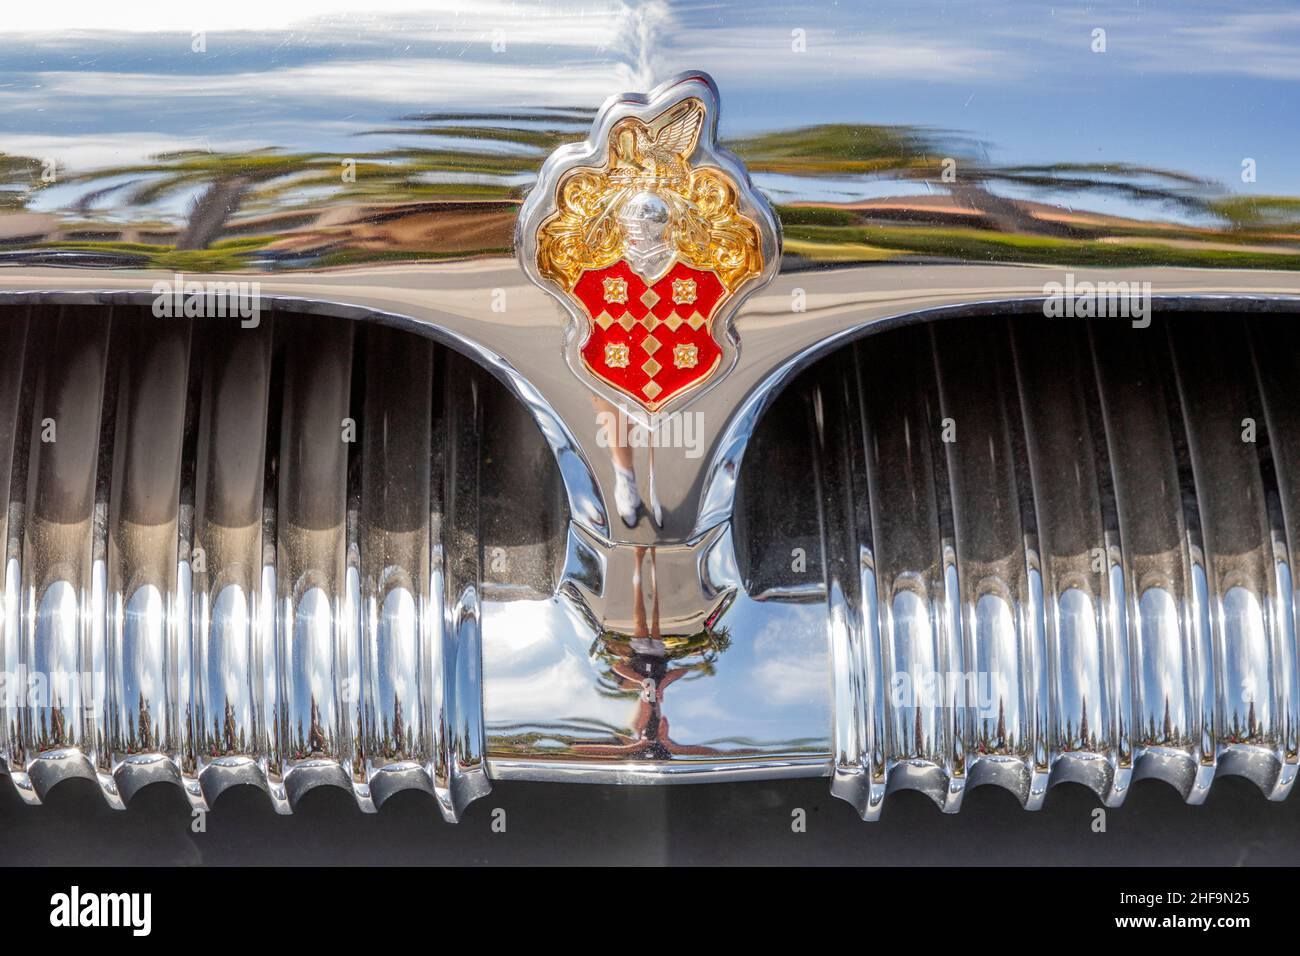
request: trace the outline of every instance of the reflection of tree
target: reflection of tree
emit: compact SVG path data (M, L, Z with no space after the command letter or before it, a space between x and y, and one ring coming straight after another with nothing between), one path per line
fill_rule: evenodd
M1215 214L1227 220L1232 228L1238 230L1271 230L1275 229L1300 230L1300 197L1262 195L1264 196L1239 196L1223 197L1211 200L1209 206Z
M309 702L308 724L305 728L300 714L294 727L281 729L285 740L282 748L286 758L292 760L303 760L315 757L330 755L333 750L329 728L326 727L319 703L313 694Z
M1060 192L1103 191L1127 199L1171 204L1196 212L1205 212L1207 193L1222 188L1212 181L1176 171L1119 163L1055 163L1035 166L997 166L977 167L973 172L973 177Z
M837 178L845 199L780 208L790 250L809 257L887 258L911 254L967 259L1091 265L1144 264L1294 267L1300 197L1233 195L1221 184L1174 170L1120 163L1001 164L991 161L989 146L963 133L924 126L838 123L761 133L728 141L753 172L811 179ZM555 147L585 137L594 113L572 109L416 114L356 134L357 152L302 152L277 147L235 152L181 151L59 178L79 189L71 210L89 219L98 205L118 201L129 213L169 197L193 194L180 228L135 221L127 237L120 222L100 228L121 238L61 238L43 244L130 257L158 267L213 271L241 268L253 252L285 262L327 265L507 253L516 205L545 157ZM0 154L0 211L22 211L43 184L39 160ZM853 202L854 183L873 180L923 185L933 196L917 197L914 189L889 199L891 210L881 214L874 201ZM1103 196L1152 213L1131 218L1075 213L1073 197ZM1214 243L1267 243L1255 249L1208 245ZM1205 226L1170 223L1167 211ZM86 222L76 232L93 235L97 227Z
M830 124L745 138L729 144L753 171L782 173L803 176L843 176L859 174L889 174L891 178L923 181L947 191L1005 231L1052 234L1062 232L1060 227L1030 215L1025 208L990 191L990 185L1005 185L1054 193L1101 192L1131 200L1170 204L1190 212L1207 213L1209 193L1216 188L1212 182L1174 171L1125 164L1059 163L1034 166L1002 166L987 162L984 145L953 132L924 127ZM951 162L952 178L946 181L943 175L946 162Z
M937 171L943 157L953 155L954 139L946 139L935 131L922 127L855 124L825 124L791 130L777 131L731 141L726 144L744 160L751 172L767 172L806 176L870 174ZM961 156L968 151L962 143Z
M673 680L684 678L696 679L715 675L717 658L731 646L731 636L728 628L724 626L713 629L704 629L692 635L662 638L663 652L659 659L663 661L666 672L675 673ZM623 665L646 655L640 654L627 635L612 631L604 631L595 639L590 650L591 656L603 666L596 687L602 695L608 697L636 697L643 691L638 676L634 684L629 684L628 671Z
M158 748L154 735L153 723L148 700L141 691L138 695L136 706L136 720L127 727L126 752L131 754L152 752Z
M814 259L866 261L918 255L967 260L1086 265L1155 265L1251 268L1300 268L1300 198L1284 196L1234 196L1223 184L1175 170L1123 163L1055 163L1011 166L990 161L988 146L961 134L926 127L831 124L742 138L729 143L754 172L839 180L833 188L845 198L780 207L788 252ZM855 179L913 183L926 186L931 195L898 194L852 201ZM1090 195L1116 200L1139 212L1114 215L1085 212Z
M1230 744L1262 744L1264 728L1256 716L1255 703L1252 699L1249 703L1244 726L1242 722L1242 715L1234 708L1232 713L1231 722L1225 730L1223 742Z
M981 716L976 731L975 739L969 743L970 749L977 754L1003 754L1016 752L1021 745L1014 735L1009 735L1006 721L1005 706L1005 699L1000 697L996 722L991 727L991 720L986 716Z
M38 159L8 154L0 152L0 213L24 211L33 193L49 184L42 180L43 165Z
M183 151L161 154L144 163L98 169L71 177L66 181L89 186L109 180L125 180L87 190L73 205L80 213L119 193L128 206L144 206L179 192L197 191L174 249L181 251L207 249L224 234L231 219L241 212L291 209L294 193L310 195L312 204L353 202L410 202L421 199L512 196L516 188L504 180L531 174L553 147L576 138L575 123L588 119L543 111L510 116L513 121L549 124L549 128L535 129L486 124L501 114L427 115L406 118L413 126L368 131L359 135L437 136L447 144L430 147L405 146L346 154L290 153L274 147L244 152Z
M338 169L338 158L316 154L287 154L274 149L240 153L220 153L189 151L160 154L147 163L101 169L71 177L68 182L89 183L110 179L127 180L82 194L75 207L84 212L93 204L116 192L123 192L129 205L146 205L177 192L194 189L201 189L188 211L187 224L176 244L178 250L205 249L220 236L226 223L240 208L246 195L252 190L318 169L327 164Z
M638 574L633 578L637 607L631 632L607 630L598 635L591 648L591 656L600 668L596 689L602 696L625 698L637 701L629 733L616 731L612 742L584 742L572 744L573 753L591 757L663 760L685 755L707 755L715 752L711 746L678 743L672 736L664 701L670 686L680 680L714 675L717 658L731 646L730 630L717 624L735 598L734 591L726 594L703 623L701 630L689 635L662 635L659 628L659 606L657 590L652 583L649 589L650 607L647 615L645 580ZM653 552L641 553L650 563L650 578L653 582Z

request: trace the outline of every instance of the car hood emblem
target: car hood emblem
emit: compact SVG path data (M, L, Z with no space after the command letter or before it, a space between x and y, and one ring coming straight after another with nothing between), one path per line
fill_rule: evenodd
M779 265L780 235L777 220L735 156L717 146L718 91L710 77L696 71L681 75L644 96L633 94L612 98L602 109L586 142L558 148L546 162L521 212L516 243L527 275L564 304L571 316L566 352L571 369L604 397L625 404L628 398L649 414L680 407L730 371L738 356L739 340L731 323L742 300L772 279Z

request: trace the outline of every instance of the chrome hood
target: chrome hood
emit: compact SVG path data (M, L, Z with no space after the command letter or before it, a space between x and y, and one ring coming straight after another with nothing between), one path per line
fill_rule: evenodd
M817 500L809 542L771 541L770 550L819 552L806 582L779 575L760 588L737 501L748 449L778 396L804 370L869 334L946 319L1038 314L1051 289L1103 282L1149 283L1155 314L1296 311L1300 290L1300 135L1285 106L1295 99L1300 16L1284 5L1115 5L1068 13L1017 2L982 11L928 3L806 10L761 3L462 4L232 3L197 24L165 11L138 15L87 3L67 32L68 6L17 10L0 41L0 303L34 327L62 308L131 309L154 302L159 281L256 281L268 312L393 327L469 358L512 393L553 455L566 519L556 537L557 566L540 594L487 589L478 560L435 588L447 601L409 621L414 641L450 667L420 702L444 749L386 767L331 750L302 758L373 808L377 779L430 789L451 818L494 777L632 782L823 774L868 817L890 786L915 786L956 810L974 742L951 700L930 709L947 731L890 734L889 725L931 726L886 699L887 665L912 674L962 653L1016 690L1025 736L990 750L979 778L1006 785L1035 807L1049 779L1081 779L1117 803L1138 764L1200 798L1222 752L1245 746L1250 755L1222 761L1280 797L1295 773L1295 667L1289 586L1262 574L1194 586L1204 543L1183 541L1168 565L1170 605L1190 602L1174 626L1164 599L1136 590L1117 506L1088 503L1106 587L1043 589L1035 521L996 541L1019 549L1013 580L971 551L972 527L935 517L919 605L887 596L928 623L923 640L877 606L906 562L884 573L866 502L891 466L859 476L857 505L834 499L842 439L825 448L829 401L852 381L850 407L872 402L873 381L821 364L799 393L815 411L789 427L808 454L784 466L806 478L789 493ZM784 236L779 274L735 315L739 350L726 378L690 406L693 433L671 446L632 449L640 510L621 518L617 473L589 392L566 362L566 314L528 279L516 256L516 218L548 154L585 136L604 101L697 69L711 74L721 95L719 135L775 209ZM70 663L95 671L97 640L111 661L113 602L48 588L18 609L24 567L44 545L11 527L6 662L36 660L37 606L110 616L103 633L71 637ZM16 715L3 746L11 775L33 800L66 770L97 775L113 802L141 759L129 760L94 729L67 746L33 747ZM214 795L199 779L209 765L243 767L288 810L298 769L272 719L256 742L205 764L183 731L158 750L197 803ZM1152 707L1130 648L1146 634L1162 652L1187 654L1188 726L1140 740L1133 724ZM188 543L165 603L174 685L195 651ZM1232 736L1224 677L1242 672L1272 696L1268 729ZM1105 686L1107 732L1097 739L1054 731L1098 703L1048 680L1069 669ZM277 643L273 619L256 636L270 712L302 664ZM1058 656L1062 615L1092 619L1098 657ZM1289 567L1285 530L1264 506L1257 536ZM928 488L983 471L954 459L915 478ZM1033 498L1033 474L1016 481L994 467L982 487ZM458 543L490 564L491 543L478 518ZM642 646L648 606L671 645ZM1235 631L1210 611L1227 601L1246 621ZM78 400L99 402L114 377L104 374ZM1119 440L1111 426L1091 434L1097 448ZM11 368L16 396L30 372Z

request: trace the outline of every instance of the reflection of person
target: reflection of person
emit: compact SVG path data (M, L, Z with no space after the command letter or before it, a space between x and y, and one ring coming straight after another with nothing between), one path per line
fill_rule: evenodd
M671 212L668 202L654 191L644 189L634 193L619 205L616 217L624 236L624 259L649 285L661 278L676 261L677 251L672 243L670 226ZM627 414L600 396L592 396L598 417L616 424L609 442L615 479L615 506L623 523L630 528L637 524L642 504L631 450L627 442L627 431L620 425ZM654 489L653 449L649 461L649 494L652 516L656 524L662 525L662 511Z
M614 498L615 507L625 525L631 529L637 524L642 503L631 448L628 438L634 428L641 434L645 427L632 421L626 410L616 406L598 395L592 394L592 402L595 407L598 426L604 438L603 442L610 450L615 480ZM648 437L645 443L647 449L649 513L654 523L661 528L663 523L662 506L657 496L655 485L654 448Z
M593 392L591 398L596 410L598 423L602 418L613 425L609 428L608 440L615 479L614 502L620 518L627 527L632 528L638 523L641 503L634 466L632 451L625 440L623 430L618 427L620 411L611 403Z
M629 197L618 210L617 218L625 236L625 258L635 271L650 284L666 273L677 253L669 239L670 208L667 202L653 191L642 190Z
M661 635L654 548L637 547L632 581L634 598L631 634L608 633L601 638L607 659L612 659L609 674L619 691L636 693L639 701L630 727L636 736L620 735L622 742L615 744L575 744L573 750L578 755L664 760L677 755L710 755L718 752L709 746L681 744L671 739L668 719L663 709L664 693L670 685L700 667L699 663L683 663ZM651 596L649 610L646 601L647 589ZM725 634L720 644L726 645ZM678 643L690 644L689 639Z

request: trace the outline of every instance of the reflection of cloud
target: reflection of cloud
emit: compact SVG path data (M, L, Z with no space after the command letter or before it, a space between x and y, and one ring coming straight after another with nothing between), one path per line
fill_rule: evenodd
M777 605L769 604L767 608L770 615L754 639L753 654L758 661L753 670L755 698L772 704L811 706L818 709L824 708L831 692L829 669L828 638L822 606L816 605L819 614L803 614L790 619L774 612Z
M471 5L459 0L380 0L360 13L358 0L225 0L218 4L205 4L201 11L167 0L138 0L130 4L106 4L99 0L62 0L55 4L19 4L5 10L5 32L67 33L69 25L75 25L75 32L104 31L135 33L182 33L188 36L193 31L270 31L309 26L314 33L335 31L345 40L372 26L386 32L396 20L411 28L411 38L418 39L435 35L449 42L490 41L496 29L521 42L588 45L608 37L619 15L626 15L626 5L611 2L566 6L538 1L477 0Z
M673 722L674 736L691 734L693 728L686 721L702 722L709 725L724 727L737 722L737 715L729 711L717 697L693 697L686 695L680 695L682 699L677 701L676 696L671 702L670 717ZM684 736L687 742L695 742L694 736ZM754 730L751 724L743 729ZM672 692L671 688L665 695Z
M1173 28L1175 44L1156 59L1161 67L1172 72L1235 74L1282 80L1300 80L1300 12L1283 15L1237 14L1205 26ZM1176 40L1182 40L1181 49Z
M754 172L751 177L756 186L771 198L781 201L789 199L823 202L857 202L879 198L893 198L944 194L946 190L936 188L927 182L877 178L869 174L837 176L800 176L789 174Z
M173 137L142 133L94 134L73 136L23 135L5 135L2 150L11 154L33 157L40 159L51 158L57 161L61 171L78 172L103 168L147 163L154 156L164 153L197 150L235 150L256 148L261 145L253 141L239 141L223 140L213 145L206 137L187 136Z
M978 79L1005 79L1021 69L992 47L983 47L969 41L949 40L926 31L910 34L853 33L829 24L823 31L808 30L808 53L792 53L790 29L782 26L768 29L745 28L706 36L693 43L689 35L667 51L679 70L692 63L704 63L715 76L754 87L771 82L774 66L779 64L781 87L804 87L826 84L830 71L835 82L877 79L941 82Z
M1091 29L1100 27L1107 30L1108 52L1106 66L1152 73L1238 75L1277 80L1300 80L1300 10L1281 8L1261 12L1257 3L1247 13L1230 7L1218 11L1182 4L1160 11L1147 8L1137 13L1127 4L1113 9L1097 8L1087 14L1063 13L1060 20L1071 27L1068 36L1053 30L1055 44L1077 46L1082 56L1087 54Z
M78 133L101 122L102 115L128 114L137 130L171 116L217 129L254 120L272 104L278 116L309 114L325 122L359 114L350 105L380 106L380 115L369 109L357 129L389 119L396 108L458 108L594 105L610 93L647 88L660 81L652 59L672 14L663 0L569 4L491 0L468 7L456 0L383 0L379 10L354 14L355 0L292 0L284 5L232 0L211 17L198 17L153 3L127 12L77 0L51 7L29 6L13 21L7 16L0 43L0 109L14 129L17 117L47 125L78 117ZM206 53L191 53L190 30L206 30Z
M516 106L545 105L587 98L574 91L623 89L633 80L628 69L620 65L593 62L569 64L561 71L543 65L492 64L454 59L407 59L396 61L364 61L313 65L258 72L218 75L191 75L65 71L40 74L42 98L76 98L81 109L87 99L202 100L206 109L213 98L230 97L239 102L292 98L320 103L321 98L419 106L446 106L466 109L508 103ZM11 91L5 98L30 106L34 90Z
M634 704L627 700L603 697L595 692L596 675L586 648L593 637L579 617L567 611L562 600L485 602L483 620L484 719L490 725L554 723L570 719L627 727Z

